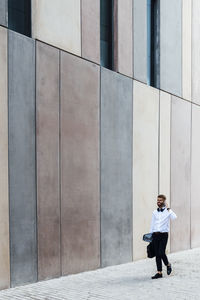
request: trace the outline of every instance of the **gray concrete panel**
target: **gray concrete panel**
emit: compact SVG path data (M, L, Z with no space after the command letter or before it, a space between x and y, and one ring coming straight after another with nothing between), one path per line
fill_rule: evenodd
M7 28L8 24L8 0L0 0L0 25L6 26Z
M39 42L37 43L36 64L37 68L36 75L36 92L37 148L37 193L38 223L38 280L60 276L60 200L59 167L59 50Z
M9 33L9 50L8 54L9 62L9 185L10 207L10 237L11 269L11 285L14 286L37 281L37 256L36 233L36 179L35 136L35 42L31 39L11 31Z
M98 0L82 0L82 52L82 56L87 59L96 62L98 65L100 62L100 1Z
M97 269L100 265L100 210L99 171L99 102L100 68L96 65L66 53L62 52L61 55L61 242L62 264L62 274L75 273L92 269Z
M136 79L145 83L147 82L147 0L134 0L133 13L133 31L134 29L133 38L133 46L134 56L133 60L134 66L134 79Z
M182 96L182 0L161 0L160 3L160 88L178 96Z
M178 219L172 222L171 229L171 251L173 252L188 249L190 248L190 195L191 181L190 164L191 122L191 104L178 98L173 96L172 99L172 110L171 139L171 206L177 215Z
M102 68L101 73L101 267L128 262L132 260L132 135L132 111L133 85L132 80L109 70Z

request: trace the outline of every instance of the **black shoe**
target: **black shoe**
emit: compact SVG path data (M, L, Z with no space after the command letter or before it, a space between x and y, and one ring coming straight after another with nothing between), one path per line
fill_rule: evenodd
M167 265L167 275L170 275L172 271L171 263L168 267Z
M158 273L157 273L152 277L150 278L155 279L162 278L162 274Z

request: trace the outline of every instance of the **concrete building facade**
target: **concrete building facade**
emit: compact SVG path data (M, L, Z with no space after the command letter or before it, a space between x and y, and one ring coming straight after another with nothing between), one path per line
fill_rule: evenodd
M0 214L0 289L132 261L146 257L146 246L141 236L149 231L152 211L155 207L158 193L166 194L168 202L178 216L176 224L172 224L168 251L173 252L200 246L199 196L200 188L200 141L199 137L200 115L200 23L199 19L200 5L198 0L22 0L0 0L0 203L1 207Z

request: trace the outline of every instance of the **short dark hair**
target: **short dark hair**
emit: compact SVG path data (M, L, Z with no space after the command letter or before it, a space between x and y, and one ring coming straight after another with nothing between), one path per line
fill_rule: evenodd
M166 196L162 194L161 194L157 196L157 198L161 198L165 201L166 200Z

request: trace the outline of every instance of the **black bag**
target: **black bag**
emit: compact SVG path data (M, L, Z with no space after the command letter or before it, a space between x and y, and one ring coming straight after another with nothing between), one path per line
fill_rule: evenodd
M148 246L147 247L147 256L148 258L152 258L155 257L155 252L153 242L150 242Z

